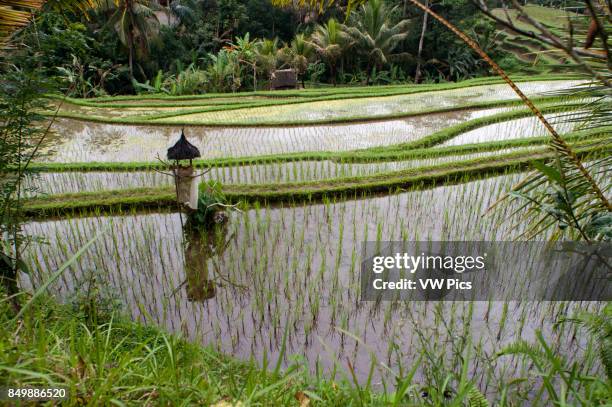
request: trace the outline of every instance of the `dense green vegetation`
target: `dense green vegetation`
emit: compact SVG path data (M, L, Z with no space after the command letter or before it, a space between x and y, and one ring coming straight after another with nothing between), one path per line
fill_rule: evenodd
M338 372L327 378L317 369L313 375L306 372L304 361L298 360L281 373L280 364L272 360L264 362L263 370L253 362L237 362L209 348L200 347L154 327L144 327L122 317L116 302L103 286L90 285L89 291L62 306L43 296L29 300L23 318L17 319L4 298L0 303L0 368L0 385L13 387L64 388L67 392L66 405L140 405L144 404L171 405L211 405L217 407L254 405L387 406L428 406L453 405L488 406L488 401L466 374L472 340L470 330L465 330L452 348L453 354L462 361L454 372L437 363L436 349L425 347L414 366L406 366L404 373L395 377L395 391L383 394L373 391L370 381L364 386L358 385L349 374ZM577 397L590 405L605 404L611 397L609 384L603 379L584 375L575 363L570 365L555 355L540 332L536 343L518 341L496 351L494 358L522 356L538 367L543 380L536 390L548 400L557 402L569 397ZM572 325L576 333L586 332L595 339L594 359L598 356L607 369L609 381L611 364L609 353L612 312L609 306L598 314L582 312L557 321L561 326ZM413 381L417 369L430 369L433 380L425 385ZM501 406L512 398L509 386L495 390L501 395ZM553 388L554 381L559 379L569 387L559 395Z
M321 14L306 7L275 7L267 0L234 1L177 0L161 4L150 0L102 2L98 7L83 14L80 10L62 11L49 3L38 20L19 36L25 46L9 54L21 66L41 66L48 77L57 79L71 96L91 98L104 95L156 93L175 95L189 95L214 92L243 91L268 88L271 73L276 69L294 68L303 84L384 84L413 82L418 64L419 76L416 81L433 82L466 79L487 74L487 67L439 24L430 23L423 31L421 12L401 1L371 1L347 16L342 6ZM516 54L515 45L510 38L501 42L494 37L494 24L478 17L475 7L468 2L445 0L434 5L437 12L475 35L482 47L512 72L546 72L560 63L533 65ZM541 13L543 22L551 20L545 13Z

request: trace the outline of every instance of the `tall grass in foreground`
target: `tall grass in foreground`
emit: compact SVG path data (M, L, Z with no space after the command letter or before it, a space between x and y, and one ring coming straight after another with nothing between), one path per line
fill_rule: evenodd
M269 366L265 360L262 368L252 361L238 362L211 349L190 343L175 335L170 335L157 328L141 326L122 318L111 303L96 295L89 295L69 305L60 306L48 297L39 298L21 319L15 319L3 294L0 301L0 386L64 387L69 397L63 405L123 405L304 406L489 406L487 399L478 389L479 384L472 381L467 373L474 347L469 329L464 329L453 341L442 346L433 338L420 334L420 341L425 345L412 366L404 366L395 376L394 390L373 391L370 380L361 385L353 378L324 377L317 368L311 376L304 367L304 361L297 359L283 372L279 363ZM571 329L575 335L586 331L576 329L581 326L594 337L603 363L608 373L608 378L587 375L576 362L570 364L538 333L536 344L518 341L491 355L493 359L515 355L529 360L532 365L531 374L539 378L538 384L524 393L520 389L520 378L496 389L495 404L502 406L529 405L585 406L604 405L612 400L610 381L610 342L612 338L612 305L598 314L580 313L570 320L559 319L558 326L572 324ZM414 381L416 369L424 369L427 373L425 381ZM288 332L284 329L283 344Z

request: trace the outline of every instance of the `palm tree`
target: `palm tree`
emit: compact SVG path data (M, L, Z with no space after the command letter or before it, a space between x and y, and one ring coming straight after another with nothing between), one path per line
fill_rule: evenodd
M258 42L255 49L256 54L257 64L263 68L261 69L269 75L276 69L279 54L278 49L278 37L273 39L265 39Z
M356 43L357 49L365 55L367 59L367 82L369 85L372 67L379 69L384 65L395 60L405 59L411 57L409 53L394 53L396 46L407 37L410 20L403 20L398 23L393 25L390 20L392 12L396 9L388 9L385 5L382 0L370 0L368 3L362 6L360 12L356 15L352 26L347 30Z
M419 40L417 58L417 64L415 72L415 76L414 79L415 83L420 83L422 74L421 69L421 61L425 35L426 34L428 18L429 14L426 12L424 12L421 33ZM425 0L425 7L429 7L429 0Z
M332 82L336 86L336 69L337 63L346 49L351 46L350 38L347 34L344 26L336 21L332 17L326 24L317 26L312 36L312 43L317 52L329 65Z
M203 6L204 0L174 0L167 6L173 16L177 19L179 24L184 26L196 23L201 16L201 11Z
M314 53L314 47L312 43L306 39L305 34L297 34L295 38L291 42L290 46L286 46L283 50L283 53L287 62L296 72L301 79L303 88L305 86L304 79L304 75L308 67L308 65Z
M128 52L129 70L131 79L134 79L134 60L135 56L144 54L148 51L150 38L157 34L159 26L159 22L152 8L152 3L148 0L105 0L100 9L110 13L110 17L108 22L116 31L122 44L127 48Z

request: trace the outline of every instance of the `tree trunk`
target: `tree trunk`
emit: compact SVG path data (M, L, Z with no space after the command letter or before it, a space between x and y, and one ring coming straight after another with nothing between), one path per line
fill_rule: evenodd
M134 51L134 28L133 24L134 20L133 15L133 5L131 0L127 0L125 5L126 5L128 17L129 19L127 37L127 42L129 63L129 67L130 79L134 81L134 71L133 67Z
M133 59L133 53L134 51L132 38L131 40L132 35L130 32L128 35L128 51L129 57L128 55L129 61L129 71L130 77L133 81L134 78Z
M335 64L330 64L330 71L332 78L332 83L335 88L337 84L336 81L336 69Z
M371 62L368 62L366 70L366 86L368 86L370 85L372 69L372 65Z
M19 291L17 280L17 275L18 271L15 266L5 259L0 259L0 284L3 288L7 296L11 298L10 303L14 311L17 312L21 309L20 304L16 295Z
M428 13L424 13L422 28L421 35L419 41L418 51L417 56L417 65L415 73L415 83L420 83L421 79L421 57L424 44L424 39L427 27ZM425 0L425 7L429 7L429 0Z

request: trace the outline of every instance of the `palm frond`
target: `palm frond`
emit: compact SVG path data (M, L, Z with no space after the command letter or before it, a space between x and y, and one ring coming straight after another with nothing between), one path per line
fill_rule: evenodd
M78 12L84 12L99 6L99 0L0 0L0 43L6 43L15 32L28 25L32 20L37 12L45 5L50 8L63 11Z

